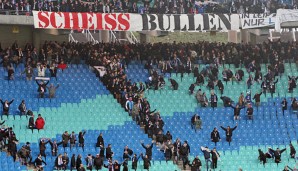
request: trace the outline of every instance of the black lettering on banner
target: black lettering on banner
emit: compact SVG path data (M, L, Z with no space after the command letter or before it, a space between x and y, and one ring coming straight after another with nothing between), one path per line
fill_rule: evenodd
M205 30L209 30L210 29L209 20L209 15L207 14L202 14L203 18L203 27L202 29L200 24L199 27L195 30L201 30L199 31Z
M157 24L153 21L157 18L153 15L149 14L148 15L146 14L142 14L143 24L143 30L156 30L157 26ZM150 29L149 27L149 22L151 27ZM148 18L149 16L149 20L148 22Z
M188 31L194 31L195 29L195 25L194 20L195 22L194 15L193 14L189 14L187 15L188 17L188 22L189 26L188 27ZM185 31L187 30L186 26L187 27L186 25L185 25L182 30Z
M165 31L169 30L171 27L171 23L170 19L171 15L167 15L159 14L157 15L158 19L159 25L160 30ZM168 28L165 29L164 26L164 16L168 16L166 17L168 20ZM175 21L174 22L175 24Z
M244 21L243 26L244 27L248 26L249 28L250 24L250 20L248 19L243 19L243 23Z
M174 15L174 30L180 31L181 30L180 21L180 16L182 15L176 14L178 15ZM186 27L185 25L184 29Z
M258 19L258 23L257 24L258 26L263 25L264 25L264 19L262 18L260 19Z
M219 22L218 20L219 25L217 30L222 30L223 28L221 26L221 22L222 22L227 30L231 30L231 15L229 14L224 15L226 14L218 14Z
M214 14L210 14L208 15L209 19L209 26L210 28L210 24L215 25L211 28L209 29L213 31L216 30L215 16Z

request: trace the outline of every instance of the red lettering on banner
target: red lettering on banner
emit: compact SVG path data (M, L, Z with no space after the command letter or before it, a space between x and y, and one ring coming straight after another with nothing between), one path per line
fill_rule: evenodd
M79 13L70 13L72 16L72 21L73 25L72 29L82 29L79 27L78 14Z
M39 18L38 26L41 28L47 28L49 25L49 20L48 16L49 18L48 12L38 12L38 20Z
M118 17L118 23L119 21L118 30L128 30L130 28L130 24L129 21L130 17L129 14L120 14ZM126 18L123 17L125 16Z
M56 13L51 13L50 16L51 25L55 28L61 28L61 27L63 24L61 22L59 26L58 27L56 22L60 20L56 20L56 15L54 14L58 14L61 18L62 16L60 12Z
M89 27L89 29L94 30L93 14L95 13L87 13L87 27ZM91 24L91 26L88 25Z
M96 26L97 24L96 29L99 30L103 30L103 26L102 15L101 13L96 13L97 22Z
M104 17L106 25L105 23L105 29L108 30L115 30L117 26L116 18L116 14L106 14Z
M64 16L64 29L71 29L70 24L70 13L63 12Z

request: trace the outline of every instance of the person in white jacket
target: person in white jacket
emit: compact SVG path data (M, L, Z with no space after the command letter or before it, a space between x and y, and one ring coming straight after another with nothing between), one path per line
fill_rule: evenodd
M46 66L42 64L38 65L37 70L38 68L38 77L45 77Z

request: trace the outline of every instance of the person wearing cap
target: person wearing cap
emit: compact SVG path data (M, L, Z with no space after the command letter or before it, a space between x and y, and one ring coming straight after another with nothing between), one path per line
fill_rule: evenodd
M98 153L94 159L94 165L96 171L97 169L97 171L102 169L103 164L103 160L99 154Z
M127 147L129 146L127 144L124 149L123 156L123 160L130 160L131 158L132 153L133 155L133 151Z
M247 109L246 113L248 118L248 120L252 120L253 118L253 108L251 104L252 103L249 103Z
M211 156L211 151L207 146L205 147L201 146L201 151L203 152L206 164L207 170L209 170L209 163L208 165L209 162L212 163Z
M41 115L42 114L38 114L38 118L36 119L35 124L36 129L38 129L39 130L44 128L45 122Z
M229 142L229 146L231 141L232 141L232 135L233 131L237 128L238 124L237 122L236 125L236 126L232 128L231 129L229 125L227 128L222 127L224 126L220 126L226 133L226 141Z

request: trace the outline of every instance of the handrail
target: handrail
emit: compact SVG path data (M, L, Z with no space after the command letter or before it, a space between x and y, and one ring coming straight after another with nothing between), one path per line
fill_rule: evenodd
M138 39L136 38L132 31L127 32L129 33L129 36L133 42L133 43L137 44L135 43L139 43Z
M110 42L117 42L118 40L114 32L115 31L110 30L109 33L110 33L109 38L110 38Z
M72 36L73 31L72 30L70 34L69 32L69 42L73 42L77 43L78 41L74 39L73 34Z
M93 45L98 43L97 39L96 41L95 39L91 33L90 30L86 30L86 37L89 43L90 41Z

